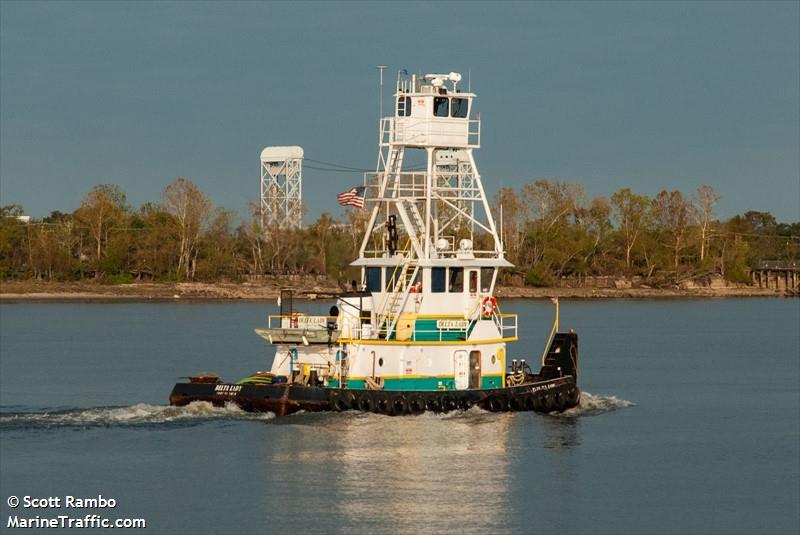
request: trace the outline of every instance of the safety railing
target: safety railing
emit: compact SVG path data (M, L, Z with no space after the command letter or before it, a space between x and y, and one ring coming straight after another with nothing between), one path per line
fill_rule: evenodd
M384 171L380 172L370 172L364 173L364 182L366 189L365 194L365 198L368 203L373 202L385 201L391 199L410 199L412 200L425 198L426 194L426 172L416 172L404 171L394 178L382 197L380 193L381 182L384 176Z
M496 316L499 320L499 326L502 338L505 339L511 338L516 339L518 338L518 318L517 314L497 314Z
M339 338L345 340L370 340L381 339L379 329L373 328L371 316L358 317L354 316L318 316L299 314L268 316L268 327L274 329L327 330L329 322L335 324L340 333ZM441 342L467 340L476 319L446 318L428 317L419 318L411 316L405 324L401 318L391 339L398 341L425 342ZM518 315L497 313L493 317L498 327L501 339L516 339L518 335Z

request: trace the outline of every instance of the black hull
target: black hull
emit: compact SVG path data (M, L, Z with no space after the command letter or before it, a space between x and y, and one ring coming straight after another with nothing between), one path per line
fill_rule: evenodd
M302 410L310 412L355 410L391 415L416 414L429 411L437 413L468 409L474 406L493 412L515 411L560 412L576 406L581 395L572 375L502 389L447 391L406 391L360 390L305 386L293 384L243 385L224 383L176 383L170 396L170 404L181 406L197 401L208 402L220 406L231 402L246 411L263 412L272 412L278 415L286 415Z
M172 405L181 406L197 401L209 402L219 406L232 402L247 411L272 412L280 416L303 410L308 412L357 410L392 415L416 414L427 411L444 412L469 409L474 406L493 412L516 411L559 412L577 406L580 398L580 391L577 386L578 366L578 339L575 333L556 333L537 375L520 370L507 376L510 383L525 383L500 389L480 390L407 391L342 389L290 383L256 384L236 384L217 382L193 382L176 384L169 398Z

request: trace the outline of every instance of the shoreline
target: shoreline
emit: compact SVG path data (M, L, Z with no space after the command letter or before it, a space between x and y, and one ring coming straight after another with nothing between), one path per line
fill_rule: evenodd
M0 302L38 301L55 302L84 301L175 301L179 300L200 301L227 301L231 300L264 301L278 299L281 286L276 284L228 283L140 283L112 285L89 282L49 283L22 281L0 282ZM495 295L500 298L513 299L547 299L554 296L572 299L612 299L763 297L797 297L797 295L781 291L743 286L731 286L697 287L689 289L675 288L582 288L554 287L542 288L505 286L497 288ZM305 280L296 285L296 299L331 299L342 290L334 286L317 284L311 286Z

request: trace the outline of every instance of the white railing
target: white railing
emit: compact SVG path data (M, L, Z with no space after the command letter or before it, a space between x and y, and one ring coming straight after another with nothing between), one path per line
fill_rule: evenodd
M425 198L426 194L426 172L401 172L398 177L394 180L391 186L385 191L384 198L379 197L380 191L380 187L384 174L383 170L382 172L370 172L364 173L364 183L366 187L365 198L367 202L375 202L401 198L414 200Z
M269 315L268 320L268 327L275 329L291 329L325 330L329 321L336 323L336 328L340 331L339 340L372 340L379 339L379 331L372 326L370 317L360 317L348 316L343 318L334 316L309 316L298 314L290 315ZM401 325L395 328L396 341L406 341L410 342L421 341L453 341L453 334L458 338L460 334L466 340L474 320L461 320L449 318L443 319L444 324L430 329L416 329L416 317L411 326L405 328ZM494 319L500 331L500 338L505 339L517 339L517 314L495 314Z
M515 314L497 314L496 317L500 320L498 325L503 339L511 338L518 339L518 316Z

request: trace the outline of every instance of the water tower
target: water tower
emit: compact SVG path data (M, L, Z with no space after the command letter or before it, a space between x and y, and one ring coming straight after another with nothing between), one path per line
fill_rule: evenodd
M302 224L302 164L304 153L302 147L296 146L275 146L264 148L260 154L261 170L261 188L260 199L262 228L266 231L272 228L300 228Z

